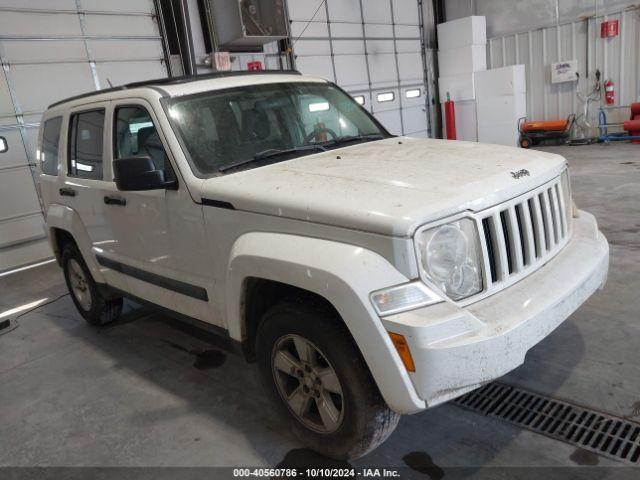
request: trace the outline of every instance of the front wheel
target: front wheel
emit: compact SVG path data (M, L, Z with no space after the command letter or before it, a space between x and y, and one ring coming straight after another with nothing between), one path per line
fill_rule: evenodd
M107 299L100 292L81 254L76 246L68 243L64 248L62 256L62 265L67 286L75 306L86 321L90 324L100 326L113 322L121 313L123 302L122 297Z
M329 309L313 308L300 302L292 301L282 303L274 307L263 316L257 335L257 357L263 381L287 418L296 436L310 448L326 456L339 459L352 459L360 457L378 446L394 431L400 416L388 408L382 397L348 331L337 314Z

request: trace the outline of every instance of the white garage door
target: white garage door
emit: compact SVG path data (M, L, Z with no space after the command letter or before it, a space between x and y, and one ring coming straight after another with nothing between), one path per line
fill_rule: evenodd
M421 14L418 0L295 0L288 3L297 69L304 73L318 75L334 81L364 104L392 133L428 137L428 117L425 106L427 101L421 35Z
M162 45L153 0L0 0L0 59L2 66L0 73L0 135L7 139L9 150L0 154L0 272L21 265L34 262L52 256L44 237L43 218L30 165L35 164L37 133L42 112L53 102L76 94L134 81L166 76Z

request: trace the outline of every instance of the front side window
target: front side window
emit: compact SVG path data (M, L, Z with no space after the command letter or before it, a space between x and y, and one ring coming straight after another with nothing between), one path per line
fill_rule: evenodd
M144 107L138 106L117 107L115 117L114 159L143 155L149 156L153 161L157 170L164 170L168 163L167 156L159 135L151 117L147 110Z
M83 112L72 115L70 124L69 171L69 176L92 179L102 180L103 176L103 141L105 114L105 109Z
M192 166L196 172L204 176L220 175L241 168L251 168L352 143L382 139L389 136L382 126L375 120L348 95L338 88L328 83L301 82L258 85L208 92L170 100L167 105L167 111L173 126L182 142Z
M62 122L62 117L55 117L44 122L43 131L43 136L40 156L42 173L49 175L58 175L58 151L60 139L60 134Z

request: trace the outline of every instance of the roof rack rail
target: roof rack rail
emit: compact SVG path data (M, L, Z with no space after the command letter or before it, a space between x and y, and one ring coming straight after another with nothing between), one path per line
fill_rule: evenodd
M70 97L51 104L48 108L52 108L71 101L106 93L131 89L135 88L182 84L195 81L236 76L243 76L271 74L302 75L298 70L260 70L258 71L233 71L215 72L207 74L170 77L134 82L123 85L105 89L98 90Z

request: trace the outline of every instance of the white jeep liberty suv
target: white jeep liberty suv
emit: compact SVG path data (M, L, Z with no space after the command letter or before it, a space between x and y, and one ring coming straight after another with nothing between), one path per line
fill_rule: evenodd
M199 77L166 79L128 85L68 99L51 106L44 115L40 135L40 183L49 238L79 312L90 323L99 326L117 319L125 296L158 306L223 337L225 345L257 363L268 392L282 408L300 439L314 450L335 458L355 458L373 449L390 435L402 414L418 412L469 392L521 365L527 351L557 327L605 282L608 268L608 245L591 214L576 209L572 201L566 160L554 154L477 143L395 137L339 87L325 80L292 72L226 73Z

